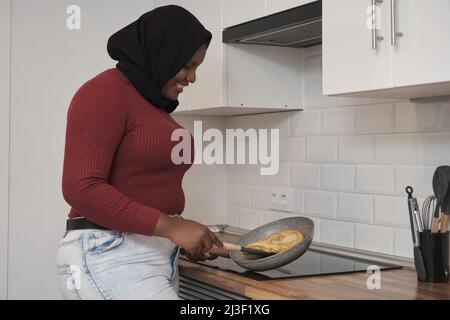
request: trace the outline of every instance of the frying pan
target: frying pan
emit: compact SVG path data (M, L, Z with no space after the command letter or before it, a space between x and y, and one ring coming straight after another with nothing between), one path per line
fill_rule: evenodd
M311 219L304 217L290 217L265 224L253 230L241 237L238 243L241 246L245 247L249 244L260 240L278 232L290 230L295 230L300 232L304 235L304 240L288 250L278 253L268 257L260 257L252 255L246 255L239 251L229 251L229 257L240 266L248 270L255 271L264 271L279 268L299 258L309 249L314 233L314 223Z

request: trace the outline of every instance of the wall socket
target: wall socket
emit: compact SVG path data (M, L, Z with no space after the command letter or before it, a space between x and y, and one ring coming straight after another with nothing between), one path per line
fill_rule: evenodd
M273 210L281 211L286 212L291 212L293 211L292 206L293 208L293 193L291 189L281 188L275 188L271 190L270 197L270 209Z

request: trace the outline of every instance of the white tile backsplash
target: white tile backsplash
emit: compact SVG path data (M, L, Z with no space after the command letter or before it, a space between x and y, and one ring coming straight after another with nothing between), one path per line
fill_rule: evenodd
M426 102L376 98L326 97L321 94L321 45L305 49L305 73L303 111L299 112L228 118L227 128L241 127L246 128L255 127L280 128L280 174L270 177L258 177L255 169L247 170L235 165L227 170L229 215L227 221L249 228L287 216L307 216L314 220L315 226L315 241L412 258L412 245L405 189L406 185L413 185L420 207L424 198L432 193L432 178L435 168L439 165L450 164L450 98L434 98ZM293 213L286 213L270 210L270 195L273 187L293 188Z
M355 224L355 248L363 250L379 252L389 254L393 254L394 248L394 229L390 227L386 227L373 225L363 224Z
M355 169L353 165L342 165L326 164L321 165L322 188L327 190L348 191L353 191L355 188Z
M325 135L350 134L353 134L355 131L355 108L340 108L338 109L331 109L322 111L322 133Z
M256 228L262 225L263 223L263 214L261 211L257 210L250 209L244 208L240 208L239 211L239 227L242 228L251 230Z
M415 152L415 134L385 134L375 136L375 161L379 163L415 163L416 159Z
M261 166L258 164L259 165L253 164L250 164L246 165L240 165L240 182L243 184L257 185L262 184L263 180L261 173L260 175L260 170Z
M392 165L356 165L356 190L360 192L374 193L381 194L393 194L394 188L394 169Z
M393 104L383 104L379 105L374 105L362 106L357 108L356 115L356 133L379 133L392 132L394 125L394 111Z
M295 113L291 119L291 131L293 136L298 136L319 135L321 132L321 115L320 111L314 111L306 110L304 111Z
M292 172L291 180L292 186L302 188L318 189L320 186L320 165L316 164L303 163L291 164L291 174Z
M308 190L305 195L305 214L317 217L334 218L336 217L337 205L337 194L333 192L318 191L314 191Z
M308 161L331 162L337 162L337 138L332 136L320 136L316 137L306 137L306 158Z
M373 217L373 196L360 194L342 193L338 195L338 218L339 218L356 222L372 223Z
M354 224L349 222L338 221L334 220L322 219L320 221L320 241L324 243L353 248L354 246Z
M372 163L374 159L374 138L371 136L343 136L339 138L338 146L339 160L341 162L368 163Z

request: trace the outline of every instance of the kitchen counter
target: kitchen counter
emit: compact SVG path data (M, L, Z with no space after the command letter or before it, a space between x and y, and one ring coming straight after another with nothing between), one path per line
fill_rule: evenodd
M368 289L366 284L370 274L364 272L291 278L260 281L245 277L233 272L225 271L181 259L179 259L179 267L181 276L251 299L263 300L270 299L276 300L281 299L450 299L450 283L439 284L418 282L415 270L409 268L381 270L381 289ZM225 240L229 241L237 239L227 235Z
M443 284L423 283L417 281L415 270L405 269L381 270L381 289L369 290L366 284L369 274L363 272L335 275L328 275L259 281L244 277L237 274L208 267L184 260L179 260L180 275L251 299L271 299L275 300L280 299L450 299L450 287L448 283Z

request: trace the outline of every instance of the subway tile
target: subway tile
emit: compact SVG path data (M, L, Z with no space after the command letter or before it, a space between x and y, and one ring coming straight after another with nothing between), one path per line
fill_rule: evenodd
M321 132L321 115L320 111L312 111L307 110L295 113L291 119L291 132L293 136L319 135Z
M275 221L291 217L293 217L293 216L287 213L276 211L264 211L263 214L263 224L266 224Z
M415 163L415 134L387 134L385 135L379 135L375 136L375 161L381 163Z
M375 105L363 106L356 109L356 133L389 133L393 131L394 125L394 121L393 104L381 104L379 105Z
M395 103L395 126L397 132L407 132L428 131L432 131L436 130L437 126L437 117L436 104L432 103L421 104L417 103L405 102Z
M278 129L279 131L279 136L281 137L285 137L290 136L291 130L291 120L292 115L288 112L284 113L280 113L273 113L269 115L271 116L266 116L264 120L265 122L265 126L268 130L270 133L270 129Z
M317 217L335 218L337 209L337 197L336 193L332 192L319 191L315 191L307 190L305 196L305 214Z
M335 190L342 191L353 191L355 187L355 170L353 165L341 165L323 164L321 173L322 172L321 176L322 180L322 188Z
M423 133L417 134L417 162L420 164L448 164L450 161L450 132L440 132L438 133Z
M250 204L251 208L256 209L268 210L270 208L271 202L270 203L271 197L271 189L266 187L252 187L251 190L251 200Z
M245 165L240 165L240 180L241 184L246 184L257 185L262 184L263 178L262 180L262 176L260 172L261 165L257 164L247 164Z
M267 175L263 176L263 179L264 185L269 186L290 186L290 169L289 164L285 163L280 163L279 166L279 170L277 174L273 175Z
M436 166L413 166L399 165L395 167L395 179L396 183L395 190L396 194L401 195L406 195L405 190L406 186L412 186L414 190L414 195L426 197L433 194L432 184L432 180L433 176Z
M294 189L293 192L293 197L292 201L293 205L293 212L303 214L305 210L305 192L302 190Z
M409 214L406 195L401 197L387 196L375 196L375 209L374 220L375 224L380 225L392 226L405 227L409 227Z
M231 226L238 227L239 225L239 207L229 206L228 207L226 218L226 223Z
M291 167L292 175L291 180L292 186L296 187L305 188L313 188L315 189L320 187L320 165L316 164L292 164Z
M335 107L336 103L336 98L323 95L322 92L322 81L315 82L307 82L304 84L305 92L305 108L320 108Z
M336 108L322 111L322 132L324 135L341 134L353 134L355 131L355 108Z
M306 154L305 156L306 150L306 142L305 137L280 137L280 161L301 161L305 160Z
M394 232L393 228L364 224L355 224L355 248L368 251L379 252L389 254L393 254L394 248Z
M362 192L382 194L392 194L394 190L394 170L393 166L389 165L356 165L356 189L358 192Z
M229 184L228 187L228 191L229 203L236 206L242 206L249 207L250 201L250 187L236 184Z
M441 131L449 131L450 129L450 99L447 99L442 101L438 104L439 113L438 122L438 129Z
M373 136L347 136L339 137L339 161L344 162L373 163L374 153L374 147Z
M347 97L336 97L336 105L337 107L346 106L358 106L372 104L373 102L371 98L348 97Z
M410 258L413 258L413 246L412 237L410 229L401 229L397 228L393 231L395 232L395 236L394 255L399 256Z
M317 137L306 137L306 159L309 161L334 162L338 161L337 160L337 137L327 136L321 136Z
M349 222L338 221L334 220L322 219L320 221L320 242L338 246L354 248L354 224Z
M309 56L305 57L304 61L305 65L304 67L305 69L304 79L305 83L317 82L322 81L322 56L320 55L315 55L313 56Z
M233 164L228 164L230 165L226 165L226 169L227 181L229 183L239 183L240 170L239 165Z
M338 218L355 221L371 223L373 219L373 197L369 195L341 193L338 197Z
M263 215L261 211L250 209L243 208L239 208L239 227L245 229L251 230L256 228L262 225L263 223Z

